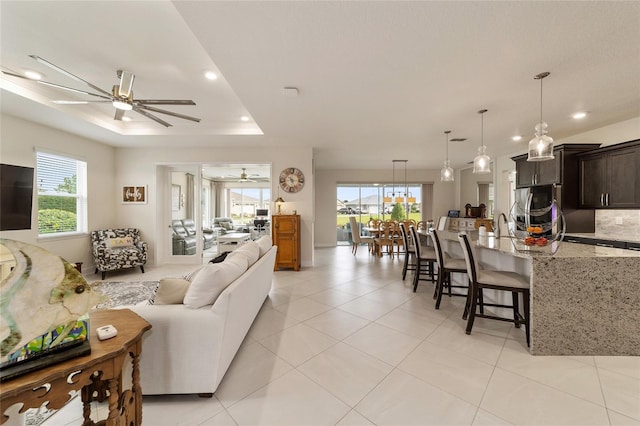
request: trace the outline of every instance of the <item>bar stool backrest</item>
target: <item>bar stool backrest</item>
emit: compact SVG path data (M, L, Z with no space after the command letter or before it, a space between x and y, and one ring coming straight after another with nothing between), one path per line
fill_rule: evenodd
M477 272L480 268L473 248L469 241L468 236L463 233L458 233L458 240L460 241L464 255L467 267L467 271L469 278L473 283L477 283Z
M432 230L431 233L431 238L434 244L435 249L436 253L436 260L439 267L440 268L444 268L444 258L442 250L440 243L440 240L437 234L437 230Z

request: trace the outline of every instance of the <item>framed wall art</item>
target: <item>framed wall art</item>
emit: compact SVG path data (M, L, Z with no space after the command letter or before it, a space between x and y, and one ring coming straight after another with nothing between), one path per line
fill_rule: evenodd
M143 186L123 186L122 191L122 204L147 204L147 186L145 185Z

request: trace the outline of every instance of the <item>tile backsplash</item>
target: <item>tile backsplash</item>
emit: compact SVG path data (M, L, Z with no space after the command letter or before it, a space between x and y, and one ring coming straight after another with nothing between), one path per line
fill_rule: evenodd
M617 238L631 237L640 238L640 210L595 210L595 230L596 234L606 234L612 237Z

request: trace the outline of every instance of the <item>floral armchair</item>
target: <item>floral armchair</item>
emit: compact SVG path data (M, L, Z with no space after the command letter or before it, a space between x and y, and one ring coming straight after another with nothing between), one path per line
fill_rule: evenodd
M122 228L118 229L108 229L93 231L91 233L92 252L95 265L95 273L102 272L102 280L104 280L107 271L111 271L139 266L143 274L144 272L144 265L147 260L147 243L140 240L140 234L138 229L134 228Z

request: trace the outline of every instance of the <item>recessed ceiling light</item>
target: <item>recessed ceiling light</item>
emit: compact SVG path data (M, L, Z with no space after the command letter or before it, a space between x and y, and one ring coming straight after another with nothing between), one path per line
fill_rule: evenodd
M43 78L42 74L39 73L35 71L29 70L28 70L24 72L24 73L27 78L34 80L40 80Z
M217 74L212 71L205 71L204 74L205 78L206 78L209 80L215 80L218 78Z
M585 112L577 112L573 114L572 113L572 118L577 120L585 118L587 115L587 113Z
M246 122L248 122L250 120L248 116L242 116L240 117L241 121Z
M513 137L512 135L512 140L515 141L519 141L523 138L522 137L521 135L514 135Z

